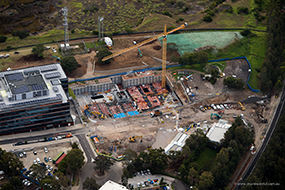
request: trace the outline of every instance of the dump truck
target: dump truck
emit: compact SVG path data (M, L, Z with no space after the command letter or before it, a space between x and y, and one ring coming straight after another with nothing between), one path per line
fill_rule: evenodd
M151 117L151 118L156 117L162 115L162 112L158 110L154 110L156 111L150 113Z

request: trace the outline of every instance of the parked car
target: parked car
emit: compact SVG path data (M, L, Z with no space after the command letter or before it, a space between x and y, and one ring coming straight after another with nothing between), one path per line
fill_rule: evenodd
M142 170L141 173L142 177L144 174Z
M36 160L32 161L35 163L33 164L37 164L37 161Z
M141 182L141 187L144 187L142 188L146 187L144 183L145 182Z
M46 46L47 51L49 48L50 50L50 46Z
M224 109L224 106L222 105L220 105L221 109Z
M10 56L11 55L7 54L3 57L5 58L10 57Z
M1 53L0 58L3 58L5 56L2 54Z
M39 158L36 159L39 165L41 162Z
M53 174L54 174L59 170L56 169L54 169Z
M149 186L149 182L147 181L144 182L144 183L146 187Z
M34 172L32 170L27 176L29 177L33 175Z
M50 165L46 165L46 169L47 171L50 167Z
M33 151L34 155L37 155L37 152L35 151Z
M44 152L47 153L48 151L48 150L45 146L44 148Z
M133 172L133 176L136 177L136 172Z
M24 157L28 156L27 155L26 152L23 152Z
M148 174L146 170L144 170L144 174L147 175Z
M137 183L137 187L140 188L140 183Z
M52 172L53 168L54 167L50 167L48 170L48 172Z
M216 105L217 109L220 110L221 109L219 105Z
M19 154L20 159L21 158L23 158L23 153L21 151Z
M48 162L48 158L46 157L44 157L44 161L47 162Z
M148 175L151 175L151 173L149 169L147 169Z
M22 142L18 142L14 145L22 145L24 143Z
M52 50L55 54L57 52L55 48L52 48Z
M14 52L14 54L19 54L19 52Z
M141 175L140 174L140 172L137 172L137 176Z
M152 181L157 182L158 182L158 179L155 179Z
M49 162L53 162L52 161L51 157L47 158L49 159Z

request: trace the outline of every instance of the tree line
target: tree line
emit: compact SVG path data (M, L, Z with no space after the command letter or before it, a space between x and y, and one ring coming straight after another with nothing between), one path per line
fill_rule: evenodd
M266 186L242 186L242 189L247 190L256 189L254 190L280 189L284 188L285 184L284 178L285 158L285 120L285 113L280 118L273 134L264 152L257 163L255 168L253 172L250 176L248 180L245 181L245 183L274 183L274 185Z
M284 9L285 1L273 0L268 3L269 10L271 8L272 13L269 19L270 24L269 24L267 40L267 50L265 54L266 57L263 64L261 71L259 75L260 83L260 89L264 92L270 92L274 87L279 91L281 90L285 72L285 65L284 58L285 54L284 47L285 15Z

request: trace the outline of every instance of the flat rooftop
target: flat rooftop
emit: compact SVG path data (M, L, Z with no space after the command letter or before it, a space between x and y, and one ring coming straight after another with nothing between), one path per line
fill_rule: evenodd
M33 104L41 104L47 102L56 100L67 101L68 99L61 85L60 79L67 78L60 64L58 63L48 65L24 68L14 70L4 71L0 72L0 111L7 109L11 109L21 107L29 107Z
M220 143L221 139L225 138L224 137L224 133L232 126L229 124L225 123L225 120L222 120L217 123L212 124L212 125L209 131L206 136L212 141L215 142Z
M110 180L109 180L98 190L126 190L128 189L124 186L120 185L119 184L114 182Z

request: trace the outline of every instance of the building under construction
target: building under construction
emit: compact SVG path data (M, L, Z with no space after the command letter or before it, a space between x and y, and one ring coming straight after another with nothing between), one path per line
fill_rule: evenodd
M86 81L83 83L74 83L70 85L74 93L77 97L82 113L89 118L104 118L108 117L113 118L118 118L136 115L140 113L158 108L165 108L169 106L174 106L179 104L176 98L167 98L168 96L172 96L173 90L172 84L166 77L167 87L162 89L161 75L151 71L146 71L144 72L139 72L129 73L126 75L106 78L93 81Z

